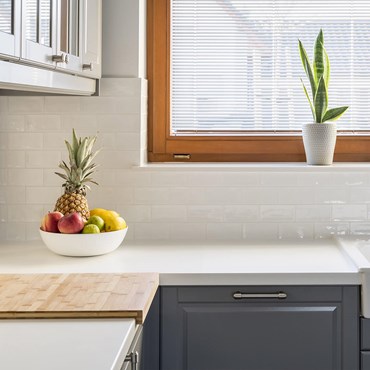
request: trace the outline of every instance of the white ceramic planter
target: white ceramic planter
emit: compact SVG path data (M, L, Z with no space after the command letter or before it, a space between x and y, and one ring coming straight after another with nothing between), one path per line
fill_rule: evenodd
M307 163L310 165L331 165L333 162L334 151L336 142L337 132L337 127L335 123L309 123L307 124L303 124L302 130L302 134L303 140L306 156Z

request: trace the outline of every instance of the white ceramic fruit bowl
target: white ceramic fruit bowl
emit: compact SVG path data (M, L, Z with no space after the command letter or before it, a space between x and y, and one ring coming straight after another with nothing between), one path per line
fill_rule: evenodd
M116 231L100 233L101 234L66 234L46 232L40 229L40 234L43 241L48 248L53 252L60 255L78 257L95 256L105 254L113 251L119 247L126 235L128 228L126 227L125 229Z

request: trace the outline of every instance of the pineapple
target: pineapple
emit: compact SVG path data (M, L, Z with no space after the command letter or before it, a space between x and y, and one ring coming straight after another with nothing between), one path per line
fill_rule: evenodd
M98 165L91 163L93 159L99 151L91 152L97 136L81 138L77 138L74 128L73 131L73 140L71 145L68 141L65 141L69 155L69 167L63 160L58 166L66 172L64 173L54 172L59 176L66 181L62 186L65 188L65 193L57 200L54 211L58 211L65 215L75 212L79 212L84 219L88 220L90 214L86 197L86 190L91 188L86 183L90 182L99 185L90 177Z

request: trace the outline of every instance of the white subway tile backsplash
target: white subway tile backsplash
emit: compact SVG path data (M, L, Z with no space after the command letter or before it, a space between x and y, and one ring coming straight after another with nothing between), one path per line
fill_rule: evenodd
M343 204L348 202L349 198L349 194L348 189L347 187L323 188L319 187L314 190L315 194L315 203L330 204Z
M370 188L356 187L351 187L349 193L349 203L358 203L362 204L366 203L370 203Z
M118 171L114 171L116 179L116 184L123 186L144 187L150 186L151 180L151 174L149 173L141 172L137 172L126 170L120 170Z
M113 133L122 132L128 132L139 133L141 130L141 119L139 115L135 114L127 114L123 115L119 114L105 114L103 115L96 115L97 124L97 128L98 132L104 132L108 133L113 132Z
M330 223L322 222L320 223L315 223L314 228L314 232L315 238L321 239L322 238L328 238L334 236L344 236L349 235L349 223Z
M135 235L135 239L140 240L164 240L169 239L170 231L170 226L167 222L165 223L138 223L134 224Z
M230 206L225 206L223 210L223 217L224 221L229 222L255 222L259 220L260 213L259 206L255 205L232 205Z
M279 224L275 223L269 223L265 222L261 223L254 223L252 222L244 224L243 229L243 239L250 240L254 240L258 239L263 240L277 240L279 228Z
M121 150L127 151L131 150L135 150L140 147L140 133L117 133L112 135L114 135L114 140L113 144L116 149Z
M28 168L53 169L56 169L59 164L61 160L61 155L60 151L43 150L45 151L27 151L25 155L25 166Z
M155 172L151 173L151 185L154 186L162 186L166 187L175 186L173 187L179 186L183 186L188 183L187 182L188 178L187 179L187 174L179 172Z
M292 188L290 187L286 187L282 188L279 188L278 193L278 200L280 204L314 204L314 193L311 188L301 187Z
M162 204L164 205L169 204L170 196L168 188L144 187L139 187L134 189L134 202L137 204L149 204L158 205Z
M58 197L62 194L62 190L61 187L48 187L44 186L42 187L27 187L26 190L26 203L29 204L39 204L43 205L47 203L54 202L54 204Z
M265 173L261 173L260 176L261 185L264 186L276 187L281 186L289 186L291 187L297 185L299 175L295 173L291 173L287 172L288 173L280 172L275 172L271 173L267 172Z
M246 204L277 204L278 202L278 196L279 190L280 188L269 187L263 188L251 188L247 187L243 189L243 203Z
M169 238L175 241L178 240L206 240L206 224L202 223L172 223L170 229L170 233Z
M7 182L10 186L14 185L39 186L43 185L43 169L8 169L8 177Z
M101 97L53 96L20 96L0 97L0 238L12 240L39 240L39 226L42 215L48 211L52 211L56 200L63 191L62 186L63 180L54 174L61 160L67 160L68 156L64 141L71 140L71 132L74 127L80 137L98 134L97 148L103 148L95 160L99 167L94 179L99 182L99 186L93 185L87 196L90 208L99 207L118 210L130 225L127 239L215 240L219 239L228 240L326 238L336 235L370 235L370 228L367 224L370 214L370 173L366 170L339 171L332 167L306 170L304 166L298 171L245 170L236 166L224 171L214 166L208 171L194 169L154 170L131 168L147 161L147 81L139 78L115 79L101 80Z
M299 221L308 221L312 222L321 221L329 221L331 218L331 206L325 205L300 205L296 207L296 220Z
M314 225L310 223L281 223L283 224L279 224L279 233L278 238L281 239L313 239L314 231Z
M0 203L7 204L7 205L12 204L25 204L26 202L26 187L24 186L6 186L8 187L3 187L1 191L0 192Z
M169 205L160 205L156 206L152 206L151 211L151 220L154 222L185 222L186 220L186 208L185 206L177 205L167 206Z
M138 222L150 222L151 220L151 206L141 205L128 205L124 204L126 205L117 205L116 210L126 221L129 225L130 223L131 222L135 223Z
M24 151L5 151L5 150L0 152L0 168L24 168L26 164L26 152Z
M241 240L243 235L243 224L239 223L208 223L206 229L206 235L207 239L212 240L216 239L219 240Z
M40 96L41 97L35 97L10 96L8 99L8 107L10 113L24 113L29 114L36 113L40 113L44 111L44 101L45 103L44 97Z
M43 135L40 133L8 133L8 148L11 150L41 150L43 147Z
M87 113L92 114L92 113L101 114L140 114L141 110L141 99L136 97L119 97L121 98L113 97L81 97L81 109L83 113Z
M350 234L353 235L363 235L370 236L370 224L368 223L352 223L350 226Z
M286 221L293 221L295 217L295 207L293 206L281 205L261 205L260 210L260 216L262 220L267 221L275 221L279 222Z
M27 115L26 118L26 125L27 131L38 132L56 131L60 130L61 126L61 117L57 115Z
M63 114L60 118L61 123L60 124L63 131L68 133L68 136L70 136L73 128L76 128L78 131L78 135L81 131L85 132L89 132L88 136L92 136L97 134L98 129L97 120L97 115L83 115L75 113L76 114ZM100 139L100 134L97 138Z
M187 209L187 218L189 222L203 222L201 223L210 222L222 222L223 220L223 207L221 206L213 206L209 205L211 206L188 206Z
M367 206L365 205L353 205L348 204L344 205L333 205L332 210L332 219L335 221L362 221L367 219Z
M0 113L0 132L24 132L25 130L26 125L25 123L26 119L24 115L9 115L1 114L1 110Z
M8 205L8 222L37 222L41 225L41 220L44 214L43 206L38 204L34 205L29 204L23 205Z
M45 97L45 112L61 113L65 113L69 114L77 112L80 112L81 110L80 98L78 97L54 96L50 97L46 96L48 97Z
M0 96L0 114L5 113L9 112L8 111L8 97L4 96Z

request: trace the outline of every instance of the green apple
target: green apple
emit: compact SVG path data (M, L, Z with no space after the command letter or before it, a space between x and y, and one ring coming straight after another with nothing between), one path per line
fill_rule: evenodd
M97 226L99 229L100 232L104 227L104 221L100 216L94 215L88 219L86 226L87 225L92 224Z
M100 230L98 226L94 224L86 224L83 229L82 232L84 234L93 234L100 233Z

